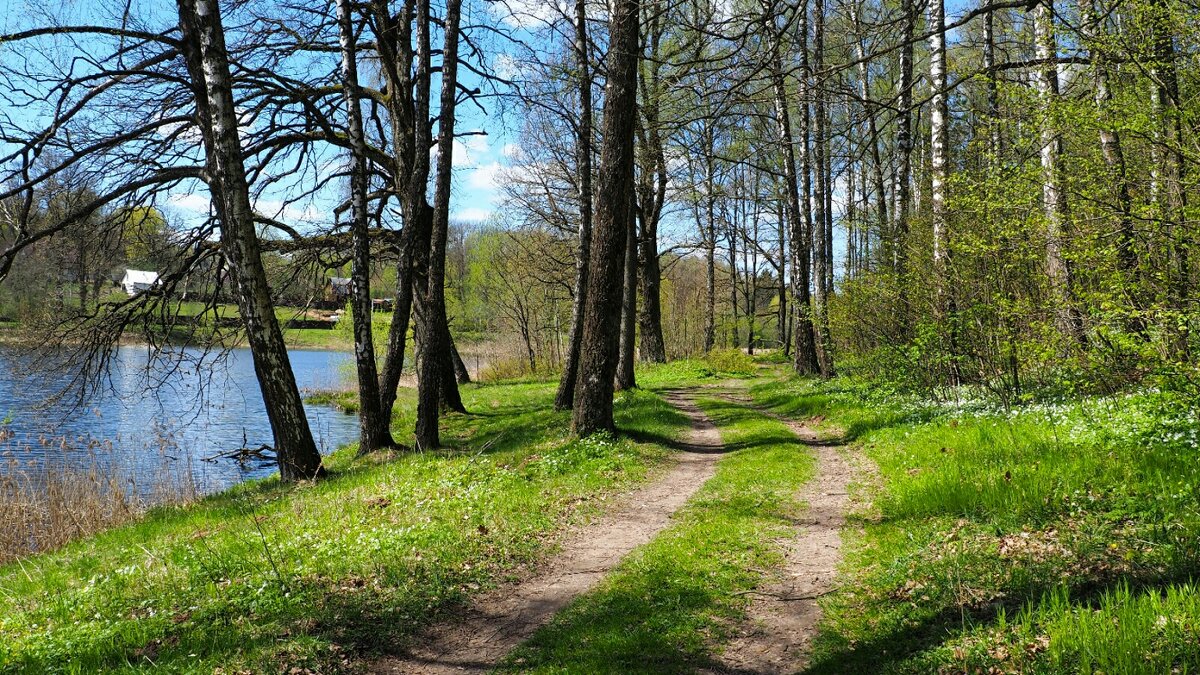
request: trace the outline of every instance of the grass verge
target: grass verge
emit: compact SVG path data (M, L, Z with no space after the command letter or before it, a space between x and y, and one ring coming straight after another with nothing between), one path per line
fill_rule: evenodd
M627 557L597 588L574 603L510 656L503 671L544 673L685 673L709 662L709 654L727 638L732 625L741 619L748 600L736 593L756 587L763 572L782 561L774 540L793 533L790 523L802 508L793 495L812 474L812 457L784 425L742 406L712 398L698 401L720 429L729 454L720 460L716 473L675 517L676 523Z
M607 496L646 478L666 454L662 444L675 436L687 420L650 392L621 393L616 408L618 424L644 441L598 438L581 441L568 437L568 415L549 412L554 391L550 383L463 388L470 415L448 417L443 437L449 450L356 460L351 446L326 459L331 478L292 488L271 480L248 483L185 507L156 509L142 520L0 568L0 671L52 673L119 672L334 672L351 668L356 658L401 644L416 628L452 610L478 589L497 583L549 552L554 533L566 522L596 512ZM403 401L396 430L411 430L412 401Z
M792 380L762 384L751 389L756 401L781 413L800 417L823 416L846 431L880 467L880 487L870 497L874 506L854 521L842 589L823 603L826 613L810 672L947 673L1200 673L1200 591L1195 584L1200 565L1200 465L1195 436L1195 413L1169 397L1154 393L1031 406L1013 412L962 403L940 405L867 395L853 383Z

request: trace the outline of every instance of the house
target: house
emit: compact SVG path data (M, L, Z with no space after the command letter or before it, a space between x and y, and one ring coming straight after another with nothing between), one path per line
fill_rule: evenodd
M352 291L351 279L339 277L326 278L326 283L320 296L311 302L313 307L323 310L339 310L345 307L347 300L351 297Z
M343 302L349 298L352 292L352 288L351 279L338 277L333 277L329 279L330 285L329 290L329 294L332 300Z
M158 284L159 276L156 272L126 269L124 276L121 281L120 284L127 294L131 297L147 290Z

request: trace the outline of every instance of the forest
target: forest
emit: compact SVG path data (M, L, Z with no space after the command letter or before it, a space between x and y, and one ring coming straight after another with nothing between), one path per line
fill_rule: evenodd
M0 629L22 636L0 650L0 671L86 672L164 666L172 672L451 672L469 662L476 672L1189 672L1200 668L1200 478L1197 455L1200 256L1190 255L1200 211L1200 7L1189 0L574 0L189 0L41 6L9 0L0 30L0 341L34 373L59 373L64 384L55 406L109 392L124 346L145 346L153 361L210 368L240 345L248 349L269 425L277 477L146 511L114 508L40 547L30 544L49 516L26 503L0 558L39 561L36 575L0 565ZM111 591L112 623L75 633L57 626L83 615L48 599L91 561L110 578L133 565L134 543L182 586ZM353 351L342 389L312 393L298 384L289 350L317 345ZM324 456L305 407L331 402L357 416L357 442ZM571 528L622 553L584 586L552 593L594 556ZM483 645L481 615L526 616ZM153 269L154 283L122 293L122 272ZM235 622L256 582L273 594ZM211 536L220 556L210 567L194 547ZM158 607L140 623L127 617L132 602ZM72 662L72 639L90 645Z

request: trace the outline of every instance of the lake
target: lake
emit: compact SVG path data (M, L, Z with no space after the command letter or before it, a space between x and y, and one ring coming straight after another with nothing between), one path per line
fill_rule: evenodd
M0 420L6 420L0 439L0 473L22 470L31 473L62 466L97 471L130 480L133 492L142 493L140 486L151 484L157 474L189 475L201 492L213 492L247 479L269 475L276 470L274 462L239 462L229 458L205 461L215 455L239 448L274 444L249 349L234 349L220 362L208 357L197 366L200 351L183 349L183 359L151 360L146 347L127 346L119 348L108 387L80 407L47 409L43 403L67 382L65 374L23 373L24 357L14 349L0 347ZM288 353L300 389L336 388L353 356L343 352L295 350ZM357 418L326 406L308 405L307 416L319 449L323 455L357 438Z

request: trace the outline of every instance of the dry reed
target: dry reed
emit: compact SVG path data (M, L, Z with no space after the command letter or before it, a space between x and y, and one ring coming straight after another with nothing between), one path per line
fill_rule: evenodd
M138 479L126 472L114 472L99 453L93 451L68 463L44 461L20 462L15 457L29 455L27 447L21 451L7 451L8 461L0 466L0 565L31 554L53 550L79 538L129 522L141 516L150 506L191 501L201 494L190 464L173 461L165 451L160 453L160 465L151 468L139 467Z

